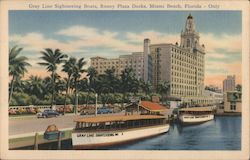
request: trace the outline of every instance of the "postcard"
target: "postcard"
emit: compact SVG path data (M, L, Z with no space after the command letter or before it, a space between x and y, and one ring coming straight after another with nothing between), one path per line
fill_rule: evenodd
M145 0L135 1L119 1L79 0L59 1L12 0L14 1L0 1L1 31L0 96L1 108L1 159L121 159L125 160L142 159L249 159L249 43L249 32L250 6L248 1L167 1L162 0L150 1Z

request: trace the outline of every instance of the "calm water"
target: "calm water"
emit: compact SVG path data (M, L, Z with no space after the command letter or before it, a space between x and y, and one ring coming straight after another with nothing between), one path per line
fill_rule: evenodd
M233 117L223 116L221 117L217 117L212 121L197 125L186 126L182 126L177 123L172 124L168 133L152 138L125 145L117 146L108 149L131 150L241 150L241 116Z
M172 123L168 133L163 134L155 137L142 140L126 144L118 145L112 147L106 148L101 149L120 150L241 150L241 116L220 116L211 121L202 124L187 126L182 126L177 123ZM62 149L72 149L71 141L64 141L62 144ZM41 146L40 150L41 149L54 149L54 146Z

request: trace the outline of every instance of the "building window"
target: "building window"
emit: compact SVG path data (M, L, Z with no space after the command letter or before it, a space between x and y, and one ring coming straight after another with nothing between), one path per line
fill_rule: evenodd
M190 41L191 40L187 39L187 47L190 47Z
M236 110L236 102L230 102L230 110Z

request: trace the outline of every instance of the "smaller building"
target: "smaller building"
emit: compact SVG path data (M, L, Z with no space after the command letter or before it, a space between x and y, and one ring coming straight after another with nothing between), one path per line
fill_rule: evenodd
M127 105L125 111L126 113L124 114L129 115L137 114L148 115L166 115L168 113L168 109L167 108L163 106L158 103L153 102L149 101L141 101L138 103L132 103Z
M132 54L126 55L121 55L117 58L113 58L95 57L91 57L91 67L95 68L97 70L98 74L104 74L107 69L111 69L114 68L115 70L115 74L116 76L120 76L123 70L127 68L132 68L134 72L137 79L141 79L144 80L144 74L145 70L144 65L144 56L143 52L133 52ZM151 61L150 63L151 58L149 56L147 59L148 63L148 67L151 68ZM147 70L147 73L145 74L150 74L152 73ZM148 81L149 80L150 82L150 77L146 77Z
M207 98L208 99L210 104L215 104L213 105L221 104L223 101L223 93L220 93L209 90L205 90L204 93Z
M158 103L156 103L149 101L141 101L139 104L139 106L141 114L152 114L157 115L161 114L162 115L166 115L168 111L168 109L167 108L163 106Z
M226 112L230 113L228 112L235 113L241 113L242 111L242 93L238 91L229 91L224 94L224 110L225 114Z
M226 76L228 77L224 80L223 81L223 91L224 93L228 91L234 91L235 89L235 85L236 87L235 82L235 75L231 76Z

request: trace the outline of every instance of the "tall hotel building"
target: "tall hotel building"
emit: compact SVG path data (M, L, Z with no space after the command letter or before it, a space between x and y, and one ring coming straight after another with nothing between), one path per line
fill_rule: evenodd
M159 83L163 81L169 82L170 88L168 95L171 96L180 98L185 101L192 101L201 102L203 98L201 98L204 94L204 76L205 68L204 64L205 54L205 49L204 45L200 45L199 38L199 33L196 31L194 19L190 14L187 18L184 31L181 32L181 41L179 46L177 42L175 45L166 43L149 45L152 59L153 86L156 88Z

